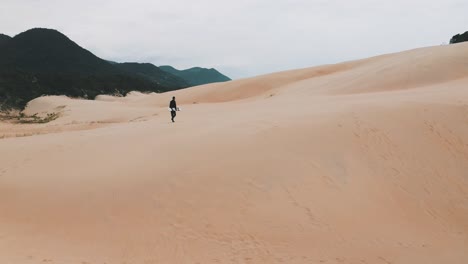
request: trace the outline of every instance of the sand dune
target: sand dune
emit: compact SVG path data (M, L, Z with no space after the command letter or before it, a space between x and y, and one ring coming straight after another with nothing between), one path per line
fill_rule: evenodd
M357 61L278 73L225 83L207 85L165 94L147 94L133 93L126 97L101 96L92 101L53 96L32 100L26 110L27 114L59 112L61 117L49 123L33 125L1 124L0 131L5 138L0 140L0 263L354 263L468 263L468 63L468 44L419 49ZM174 94L182 108L174 124L170 122L167 104ZM12 129L23 137L13 137Z

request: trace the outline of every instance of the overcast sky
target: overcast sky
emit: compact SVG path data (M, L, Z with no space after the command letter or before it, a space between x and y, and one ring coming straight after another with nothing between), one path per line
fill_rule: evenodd
M121 62L127 61L150 62L156 65L171 65L182 69L194 66L214 67L234 79L290 69L333 63L426 46L433 46L448 42L451 36L468 30L468 0L353 0L179 0L84 0L78 1L56 0L0 0L0 32L12 36L34 27L43 27L57 29L82 46L101 58Z

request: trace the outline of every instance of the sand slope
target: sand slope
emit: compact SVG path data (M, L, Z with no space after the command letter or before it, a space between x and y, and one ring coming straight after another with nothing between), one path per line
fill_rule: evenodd
M468 44L419 49L357 61L278 73L225 83L207 85L166 94L132 94L124 98L101 96L95 101L74 100L63 97L44 97L33 100L27 108L27 113L61 112L61 118L46 124L36 125L1 124L0 131L5 138L0 140L0 263L344 263L468 263ZM175 124L170 123L167 104L174 94L183 110L179 112Z

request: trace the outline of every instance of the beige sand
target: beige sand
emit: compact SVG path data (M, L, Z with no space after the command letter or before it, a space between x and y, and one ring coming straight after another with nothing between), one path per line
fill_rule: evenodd
M26 125L0 124L0 143L0 263L76 263L80 264L197 263L468 263L468 44L426 48L346 63L285 72L225 83L202 86L166 94L132 94L124 98L101 96L95 101L74 100L63 97L44 97L33 100L27 109L27 114L59 112L61 117L47 124ZM182 108L174 124L170 122L167 104L174 94Z

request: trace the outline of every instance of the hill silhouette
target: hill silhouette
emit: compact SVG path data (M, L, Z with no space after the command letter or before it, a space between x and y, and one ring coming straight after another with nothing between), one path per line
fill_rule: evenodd
M128 62L124 63L114 63L113 65L117 66L121 70L134 74L163 86L172 86L176 85L182 87L188 87L191 85L180 77L174 75L165 71L154 65L150 63L135 63Z
M11 37L8 36L3 34L0 34L0 46L1 46L6 43L10 40L11 40Z
M468 31L466 31L466 32L462 34L458 34L453 36L450 41L450 44L452 44L464 42L468 41Z
M38 73L50 73L54 72L67 73L76 73L84 75L99 74L116 74L120 72L105 61L99 58L90 52L84 49L56 30L35 28L19 34L6 43L5 43L0 52L0 66L6 66L19 68L22 70Z
M189 69L184 70L180 70L173 68L175 67L164 65L166 66L159 66L162 70L182 78L192 86L218 82L230 81L231 79L217 71L217 70L212 68L210 69L198 67L194 67Z
M54 95L64 95L77 97L92 98L101 93L125 93L132 90L154 91L163 88L155 85L148 81L131 76L120 70L81 47L56 30L36 28L24 32L5 42L0 51L0 96L2 107L24 107L28 101L43 94Z
M181 80L170 74L153 76L138 74L124 66L119 67L101 59L80 46L58 31L50 29L36 28L19 34L12 38L5 35L0 35L0 105L1 109L10 108L23 108L31 99L44 95L65 95L73 97L93 98L99 94L125 94L130 91L155 92L162 92L184 88L189 86ZM161 76L161 80L156 79Z

